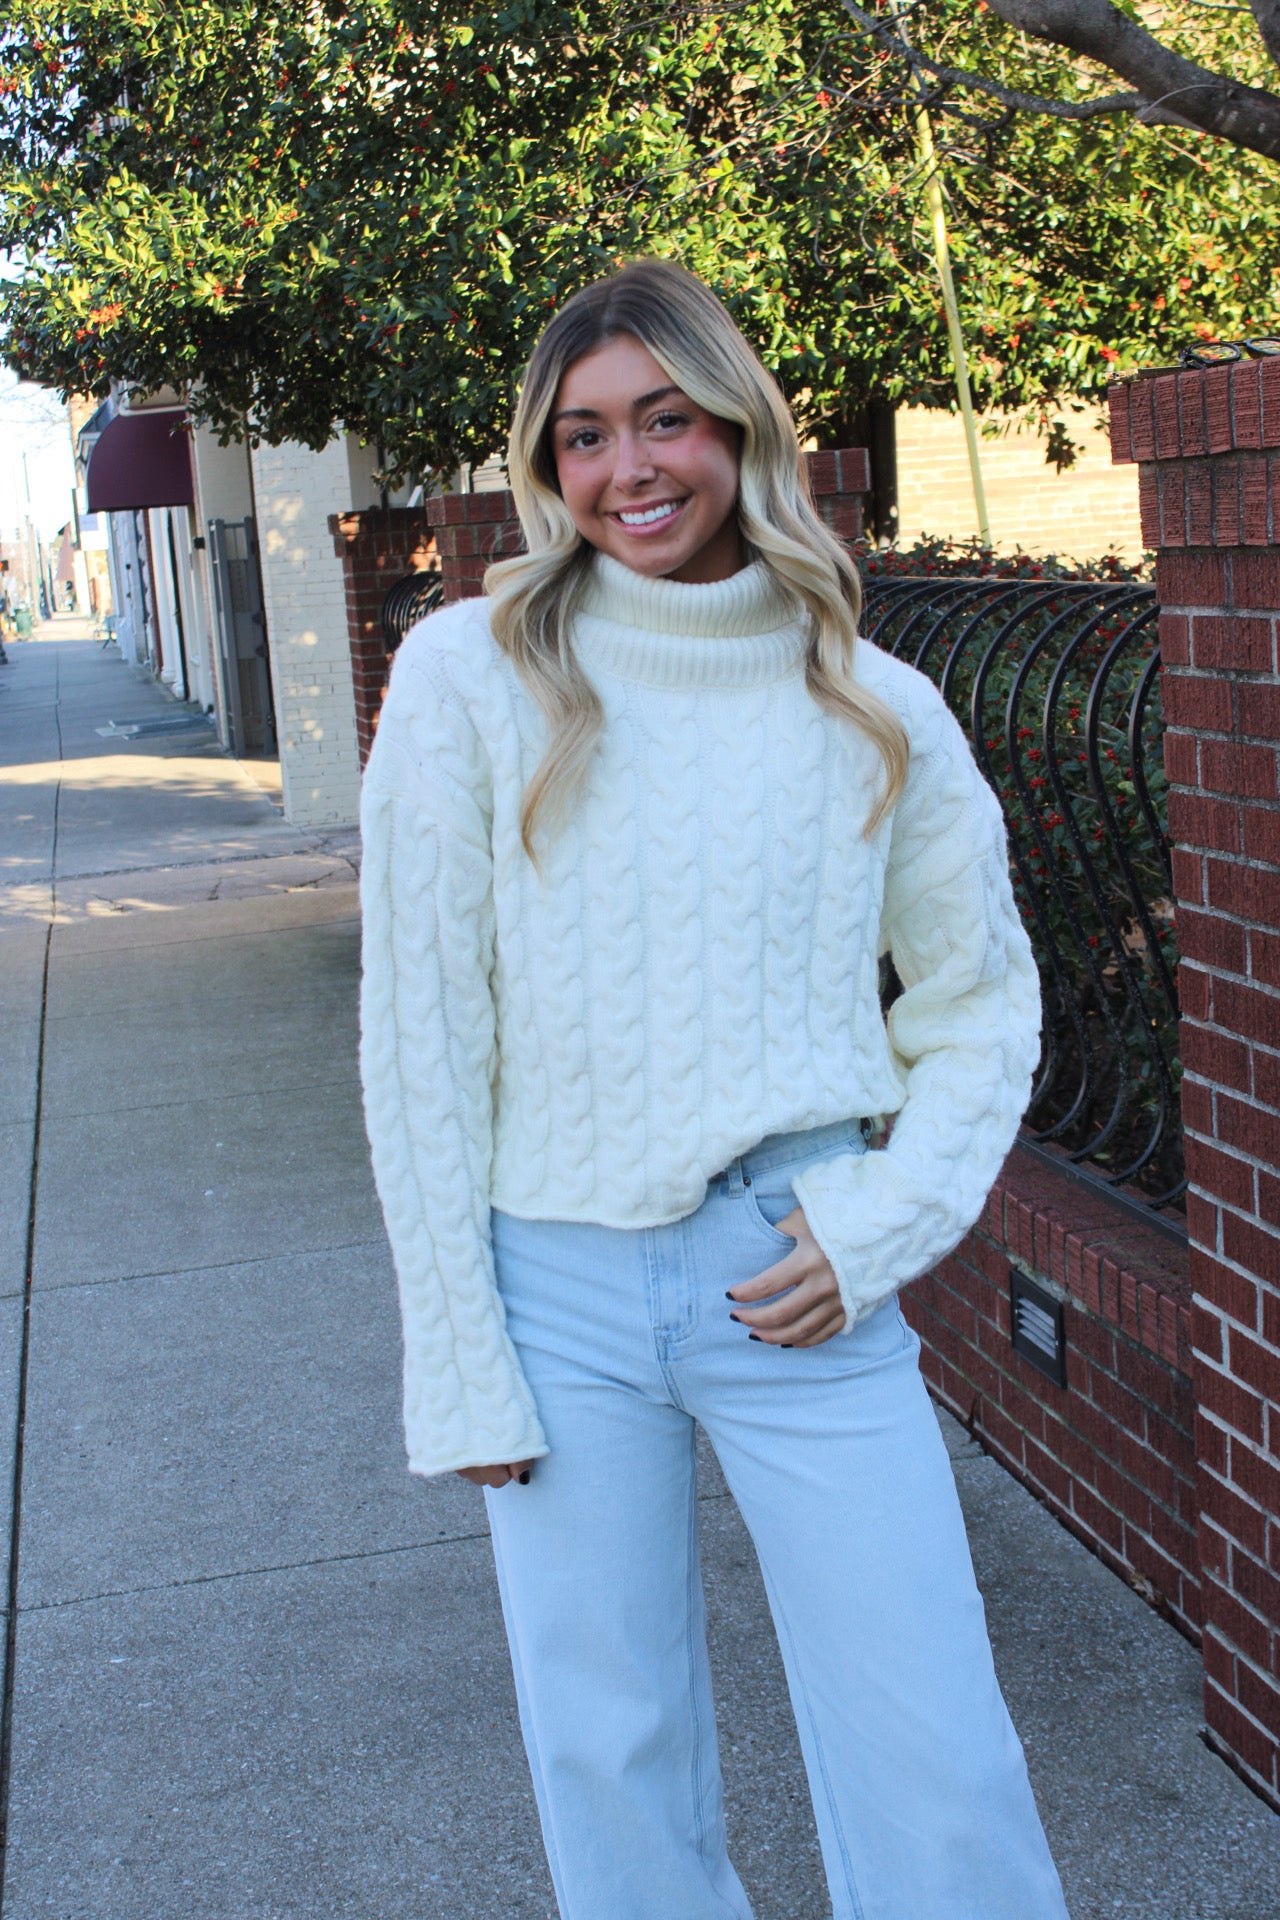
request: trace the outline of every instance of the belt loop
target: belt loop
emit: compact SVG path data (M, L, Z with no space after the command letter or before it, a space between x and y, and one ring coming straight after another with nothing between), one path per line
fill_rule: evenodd
M724 1170L724 1177L731 1194L740 1195L744 1192L743 1168L742 1157L738 1155Z

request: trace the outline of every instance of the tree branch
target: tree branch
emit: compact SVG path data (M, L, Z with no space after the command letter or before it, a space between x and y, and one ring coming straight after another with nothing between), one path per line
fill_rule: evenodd
M1143 95L1147 106L1137 111L1143 119L1172 112L1191 125L1272 159L1280 159L1280 98L1204 68L1174 52L1108 0L988 0L992 10L1012 26L1095 61L1125 79ZM1276 0L1253 0L1254 12L1280 13Z
M928 79L938 92L954 87L975 91L1014 111L1036 113L1071 121L1082 121L1120 113L1136 115L1145 122L1177 125L1201 130L1197 123L1153 104L1142 94L1133 91L1109 94L1082 101L1068 101L1012 89L970 69L943 66L912 46L885 18L868 14L853 0L841 0L845 11L890 51Z
M1262 39L1272 59L1280 65L1280 0L1248 0Z

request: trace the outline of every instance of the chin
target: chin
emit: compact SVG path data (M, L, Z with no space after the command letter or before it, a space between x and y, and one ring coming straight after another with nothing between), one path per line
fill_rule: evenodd
M632 549L622 550L610 546L604 550L621 564L648 577L664 577L685 565L694 556L681 552L661 551L656 548L643 547L638 551Z

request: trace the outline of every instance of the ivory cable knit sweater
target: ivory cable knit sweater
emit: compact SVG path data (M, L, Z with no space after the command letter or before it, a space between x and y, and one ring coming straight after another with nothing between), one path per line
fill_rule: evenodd
M856 672L900 713L912 743L909 781L891 820L868 840L862 832L882 770L877 752L854 728L817 708L803 681L803 626L759 565L712 586L648 580L599 555L576 629L577 650L603 701L607 722L583 803L547 849L540 879L519 846L520 798L546 741L542 715L491 637L485 600L454 604L413 629L398 654L364 785L362 1068L373 1163L399 1277L405 1334L405 1415L410 1468L424 1474L545 1453L537 1411L507 1335L491 1262L489 1205L523 1216L641 1228L677 1219L699 1207L708 1179L765 1135L870 1114L898 1114L885 1151L832 1158L795 1181L796 1196L837 1275L851 1324L945 1253L978 1215L1027 1101L1040 1028L1037 974L1011 895L1001 813L938 693L919 673L860 642ZM889 950L905 989L884 1026L878 1000L878 954Z

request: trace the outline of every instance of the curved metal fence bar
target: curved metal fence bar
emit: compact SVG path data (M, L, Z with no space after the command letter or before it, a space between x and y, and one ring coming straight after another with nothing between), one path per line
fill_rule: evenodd
M411 627L442 603L443 583L441 573L435 567L411 572L393 584L384 598L381 610L381 622L388 653L394 653Z
M1160 1208L1179 1204L1185 1188L1180 1121L1175 947L1160 724L1153 693L1159 668L1156 595L1142 583L956 577L872 579L865 583L863 632L878 645L928 674L968 733L981 768L1000 798L1009 832L1015 895L1036 952L1045 1006L1043 1047L1025 1127L1027 1134Z

